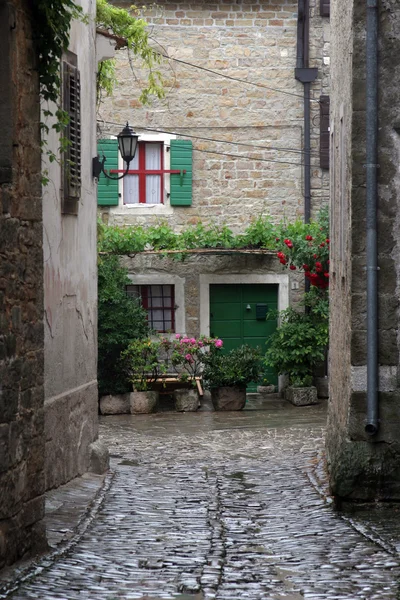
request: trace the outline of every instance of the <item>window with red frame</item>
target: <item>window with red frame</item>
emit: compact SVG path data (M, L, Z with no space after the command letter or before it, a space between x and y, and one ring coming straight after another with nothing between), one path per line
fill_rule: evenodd
M127 285L126 290L128 296L133 298L140 299L143 308L147 311L149 327L153 330L160 333L175 332L175 310L174 285Z
M124 204L162 204L164 201L163 148L163 144L159 142L139 142L135 156L129 167L129 174L123 178L123 198Z

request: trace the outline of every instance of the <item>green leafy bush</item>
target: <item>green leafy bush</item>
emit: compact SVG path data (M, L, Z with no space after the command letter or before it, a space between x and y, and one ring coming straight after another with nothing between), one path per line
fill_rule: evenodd
M319 299L316 293L306 294L306 304L310 308L304 314L290 308L280 313L281 322L280 326L271 336L264 364L275 369L278 374L289 374L289 384L295 387L306 387L312 384L314 367L324 360L328 342L328 330L327 301L324 297Z
M152 388L152 385L161 375L166 373L167 365L160 360L160 350L161 344L159 340L155 341L148 338L136 339L131 341L128 346L121 354L121 360L128 379L132 383L134 391L146 391Z
M222 345L214 345L210 345L210 351L204 357L204 365L203 377L206 388L210 388L230 386L247 386L250 382L259 380L261 376L261 360L262 356L260 348L253 348L247 345L243 345L236 348L225 354L222 351Z
M146 313L140 305L126 295L125 286L130 283L125 269L121 267L117 256L107 256L99 258L98 269L98 382L100 395L124 393L130 390L130 385L120 361L120 355L128 346L131 340L148 336L148 327Z

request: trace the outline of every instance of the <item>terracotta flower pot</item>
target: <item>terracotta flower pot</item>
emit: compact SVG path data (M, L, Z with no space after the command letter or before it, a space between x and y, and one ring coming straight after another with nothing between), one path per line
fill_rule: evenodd
M211 398L215 411L236 411L241 410L244 408L246 401L246 386L233 386L228 387L211 388Z

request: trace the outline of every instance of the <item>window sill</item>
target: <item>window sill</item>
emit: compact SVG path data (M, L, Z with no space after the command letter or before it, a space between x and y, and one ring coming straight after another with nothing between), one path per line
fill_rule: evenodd
M172 215L174 211L170 205L158 204L142 204L130 204L120 205L117 207L110 207L113 214L117 215L123 215L130 214L134 211L138 215L142 216L143 215L155 214L162 215Z

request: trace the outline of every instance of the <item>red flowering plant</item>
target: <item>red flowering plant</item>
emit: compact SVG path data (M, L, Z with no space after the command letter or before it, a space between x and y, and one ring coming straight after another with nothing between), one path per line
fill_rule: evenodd
M196 384L196 377L200 377L203 370L205 353L212 347L219 348L223 346L223 341L217 338L202 336L198 338L177 334L174 339L160 338L160 346L163 353L163 358L166 363L171 365L174 371L178 374L181 381Z
M327 210L325 209L320 212L318 220L306 224L299 220L293 223L288 224L284 223L278 229L278 234L275 240L277 252L277 256L281 264L292 271L299 270L304 271L305 275L309 280L311 285L323 290L329 288L329 248L330 244L329 233L329 226Z

